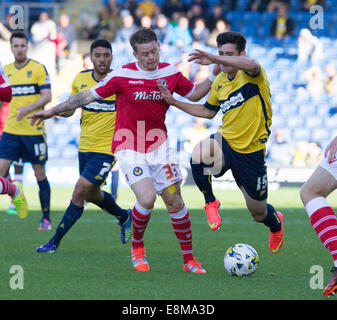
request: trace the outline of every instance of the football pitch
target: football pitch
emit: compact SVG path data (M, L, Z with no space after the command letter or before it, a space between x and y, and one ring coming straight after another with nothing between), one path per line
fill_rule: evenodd
M321 286L329 282L332 262L329 252L322 245L313 230L299 198L299 188L284 188L269 192L269 202L284 214L285 222L285 241L281 252L275 255L270 253L268 248L269 230L262 224L255 223L245 207L243 198L240 192L235 190L214 190L221 203L220 213L223 219L223 227L214 233L208 228L203 210L203 198L195 186L182 186L183 197L190 213L192 224L194 254L207 270L207 274L192 274L184 273L180 250L172 229L169 216L159 197L145 236L145 242L150 268L149 273L138 273L133 270L130 255L130 244L121 244L119 237L119 228L115 218L90 205L81 218L63 240L56 254L37 254L35 248L50 239L71 198L72 188L66 187L52 187L52 231L38 231L39 220L41 216L37 188L25 186L25 192L30 204L30 214L26 220L20 221L17 217L4 213L9 201L7 196L0 196L0 237L1 249L0 272L0 300L38 299L59 300L77 299L96 300L230 300L289 300L324 299ZM231 245L239 242L251 244L257 251L260 259L259 268L251 278L235 278L226 273L223 266L224 251ZM133 206L135 199L129 188L119 188L118 203L125 208ZM22 288L15 289L16 277L21 272ZM337 194L333 194L328 199L333 206L337 207Z

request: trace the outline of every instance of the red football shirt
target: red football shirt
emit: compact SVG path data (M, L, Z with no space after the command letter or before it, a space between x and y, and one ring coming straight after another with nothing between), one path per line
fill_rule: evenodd
M91 92L95 98L100 99L116 94L116 102L117 110L115 127L115 131L112 144L112 152L115 153L120 150L125 149L132 149L143 153L152 151L159 147L167 138L167 130L165 124L165 116L169 106L162 97L155 80L162 79L171 93L175 92L184 97L188 98L194 92L194 83L184 77L180 71L172 65L167 63L159 63L157 70L151 71L143 71L136 62L125 65L119 69L111 72L100 82L95 87L91 88Z
M11 88L10 83L2 67L1 62L0 65L0 102L10 102L12 97L12 92Z

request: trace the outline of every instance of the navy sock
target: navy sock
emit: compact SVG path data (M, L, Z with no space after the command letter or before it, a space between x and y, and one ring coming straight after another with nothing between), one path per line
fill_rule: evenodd
M58 246L61 240L64 236L74 224L81 216L83 212L84 208L83 207L79 207L74 204L71 201L70 204L67 209L63 217L56 230L56 232L54 236L53 236L51 240Z
M104 196L104 198L102 202L97 204L101 209L112 215L116 216L119 221L123 223L128 217L128 213L127 210L125 210L119 207L112 196L112 195L104 191L103 190Z
M118 170L116 171L111 171L111 194L115 201L117 198L117 194L119 178L119 172Z
M266 217L263 221L263 222L266 226L270 228L270 231L274 233L280 231L281 229L281 223L277 215L276 211L272 205L268 204L267 203L267 208L268 212Z
M205 168L209 167L209 166L202 163L198 164L193 162L191 158L190 163L193 177L196 184L201 192L203 193L205 200L206 203L213 202L215 201L215 197L213 193L212 186L212 175L208 175L204 173Z
M41 208L44 220L45 219L50 220L50 199L51 191L49 183L47 179L47 178L41 181L37 181L39 188L39 196Z

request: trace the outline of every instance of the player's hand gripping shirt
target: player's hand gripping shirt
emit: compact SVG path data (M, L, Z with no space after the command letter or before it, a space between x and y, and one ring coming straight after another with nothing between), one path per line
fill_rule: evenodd
M27 64L20 68L17 68L14 63L9 64L4 67L4 69L9 79L12 89L12 99L10 103L10 110L4 131L5 132L18 135L42 135L44 132L44 126L43 122L37 126L30 126L30 120L26 117L20 121L16 120L18 112L17 108L25 106L35 102L39 99L41 95L40 91L44 89L50 89L50 83L49 76L46 69L42 64L30 59ZM34 112L42 110L42 108L29 112L29 115Z
M165 124L165 116L169 106L163 99L156 83L158 79L163 81L171 93L175 92L187 98L194 92L194 83L184 77L180 71L175 67L167 63L159 63L157 70L151 71L144 71L139 68L136 63L130 63L115 71L113 71L97 85L91 89L91 93L99 99L108 97L116 93L117 112L115 130L112 146L113 153L123 149L131 149L140 152L150 152L158 148L167 138L167 130Z
M7 76L3 68L1 62L0 65L0 105L2 101L3 102L8 102L11 100L12 96L12 90Z
M251 153L260 150L264 148L270 133L271 120L272 114L269 84L265 71L261 68L259 75L252 77L240 69L234 78L231 81L226 73L219 74L212 84L210 95L204 106L215 111L221 110L223 114L222 123L218 130L235 151L243 153Z
M81 122L81 134L79 144L79 152L97 152L101 153L112 154L111 149L113 134L114 134L116 114L116 99L115 95L112 95L104 99L97 100L82 107ZM88 70L78 73L73 82L71 95L73 95L84 90L91 88L97 85L98 81L94 79L94 74L93 70Z

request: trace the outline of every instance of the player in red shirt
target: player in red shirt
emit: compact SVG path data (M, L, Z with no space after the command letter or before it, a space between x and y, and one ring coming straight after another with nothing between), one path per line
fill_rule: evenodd
M183 258L185 272L206 273L206 271L194 257L192 250L192 234L190 217L181 195L179 183L182 179L175 152L170 147L165 124L165 116L169 106L161 96L156 80L161 80L167 87L171 93L175 92L192 101L198 101L209 92L213 77L196 84L184 77L180 71L170 64L159 62L159 55L160 47L155 33L150 29L140 29L130 37L130 42L136 62L128 64L117 70L112 72L96 86L73 96L66 101L50 109L35 113L30 116L33 125L66 111L75 109L93 101L101 99L116 94L117 113L114 138L112 144L112 151L118 160L126 180L136 196L137 201L133 209L132 263L136 271L149 271L149 266L144 245L143 237L152 212L157 194L161 196L166 206L171 218L173 229L180 245Z
M337 189L337 137L335 137L326 148L324 155L320 163L305 184L301 187L300 196L309 218L312 226L324 247L326 247L329 251L333 260L333 266L331 270L333 275L324 290L323 295L327 297L335 295L337 292L337 220L335 212L327 199L330 194Z
M10 102L12 97L12 90L8 79L4 71L1 62L0 64L0 102Z
M1 64L0 62L0 137L1 137L6 120L8 116L9 108L9 104L7 104L11 101L12 95L12 90L8 79L5 73Z
M8 194L12 199L15 207L18 213L19 218L22 219L26 218L28 213L28 204L25 197L23 193L22 186L17 183L12 183L4 177L0 177L0 194ZM2 134L3 130L8 114L8 107L4 108L4 104L10 102L12 97L12 90L8 79L0 62L0 139Z

